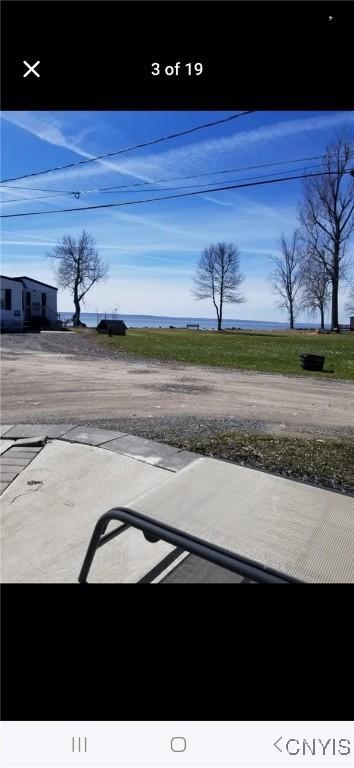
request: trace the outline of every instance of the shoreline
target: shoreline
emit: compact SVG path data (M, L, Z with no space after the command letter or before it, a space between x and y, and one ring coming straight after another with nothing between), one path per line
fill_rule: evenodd
M268 327L260 323L259 326L223 326L221 332L272 332L276 333L287 332L297 332L302 331L317 333L317 332L326 333L331 333L330 327L326 327L322 330L317 326L308 326L304 325L292 328L285 326L278 327L274 326ZM194 329L188 329L186 325L128 325L123 316L118 319L125 321L128 330L147 330L152 331L171 330L178 331L195 330L213 332L217 332L217 327L209 327L196 323L190 325L200 326ZM96 323L91 325L82 320L81 328L91 330L96 330ZM67 328L71 329L74 327L68 323ZM106 318L108 322L112 318Z
M96 328L101 320L123 320L129 329L168 330L186 329L187 325L199 325L199 330L217 330L217 322L215 318L179 316L141 315L107 312L81 312L81 321L89 328ZM250 331L255 330L273 331L290 330L288 322L259 320L243 320L239 318L224 318L222 330ZM293 330L320 330L320 322L305 321L297 322ZM62 311L57 313L63 321L67 322L71 320L73 313ZM325 323L325 330L330 330L330 323Z
M253 334L257 335L278 334L286 334L295 335L299 334L324 335L333 335L335 332L328 329L321 330L321 329L314 327L285 328L257 328L223 327L220 332L215 328L199 327L199 329L187 329L186 326L141 326L127 325L127 331L144 332L142 331L153 332L164 332L168 333L169 331L178 332L198 333L200 332L216 334L219 333L228 335L241 333L245 335ZM67 326L66 330L71 332L90 331L96 331L96 326L90 326L85 324L78 328L71 326ZM350 329L340 331L342 336L350 333Z

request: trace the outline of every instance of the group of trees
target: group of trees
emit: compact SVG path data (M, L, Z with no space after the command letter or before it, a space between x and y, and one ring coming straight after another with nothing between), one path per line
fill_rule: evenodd
M328 147L322 164L321 175L307 175L304 180L302 200L299 211L299 227L294 233L290 242L286 241L285 236L281 237L281 256L273 259L274 269L270 277L274 292L278 295L278 304L287 310L292 328L295 315L301 310L306 310L313 314L319 311L323 329L325 311L331 304L331 329L339 328L339 288L341 280L350 281L350 260L347 255L347 245L354 228L354 160L353 143L348 138L340 137ZM351 311L354 304L354 287L346 310Z
M271 258L272 270L269 279L279 307L287 311L290 328L294 327L295 317L303 309L313 315L319 312L321 328L324 328L325 312L331 304L331 329L338 328L338 300L340 280L349 279L350 261L347 257L346 247L354 228L354 166L352 141L342 135L328 147L319 173L305 175L302 200L299 211L299 226L288 240L283 234L280 241L280 255ZM246 301L239 291L243 278L240 272L240 257L238 249L234 244L219 243L208 247L201 256L194 282L193 295L198 299L212 298L217 315L218 329L222 327L223 304L238 303ZM354 286L351 290L347 311L354 311Z
M271 257L273 268L269 279L274 293L277 297L277 304L281 309L285 309L288 315L290 329L294 328L295 317L301 309L313 316L319 312L320 316L320 328L324 329L325 312L329 305L330 299L330 278L321 264L310 258L302 240L300 230L296 230L288 241L283 234L280 241L281 256Z
M290 328L294 327L295 318L300 310L320 314L321 329L324 325L325 312L331 303L331 329L338 328L338 301L340 281L350 277L350 262L346 248L354 227L354 160L353 139L341 136L328 147L319 173L305 175L303 186L303 196L299 211L299 226L289 239L282 235L280 242L280 255L271 258L272 270L269 279L278 305L288 313ZM245 302L245 297L239 292L244 279L240 269L240 254L236 244L220 242L206 248L200 258L194 280L193 295L198 300L211 298L216 312L218 330L222 330L223 310L225 304ZM81 302L94 284L106 278L108 271L107 265L100 258L92 237L84 231L78 240L66 235L49 256L55 261L59 286L72 292L75 308L74 325L80 325ZM347 311L354 311L354 285L351 290Z

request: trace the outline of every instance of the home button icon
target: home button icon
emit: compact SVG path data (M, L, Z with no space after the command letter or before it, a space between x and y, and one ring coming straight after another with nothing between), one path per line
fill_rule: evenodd
M184 752L186 749L186 739L183 737L173 737L171 740L171 750L175 752Z

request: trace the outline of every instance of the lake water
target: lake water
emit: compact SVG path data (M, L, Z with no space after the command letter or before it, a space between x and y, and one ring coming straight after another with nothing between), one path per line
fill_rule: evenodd
M87 313L83 312L81 315L81 321L89 327L96 327L99 321L103 319L120 319L124 321L128 327L144 328L142 327L153 328L184 327L188 324L198 323L201 329L210 330L215 330L217 327L216 319L197 317L174 317L147 315L113 315L110 313ZM225 319L223 322L223 328L231 328L261 330L277 330L289 328L288 323L284 323L273 321L266 322L258 321L234 319ZM307 322L294 324L298 328L319 328L319 323ZM60 312L60 317L62 320L71 319L73 312Z

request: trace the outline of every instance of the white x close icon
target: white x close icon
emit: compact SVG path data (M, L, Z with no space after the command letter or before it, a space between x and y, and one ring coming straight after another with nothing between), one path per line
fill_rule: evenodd
M34 64L32 65L28 64L28 62L24 60L23 63L28 69L29 70L25 72L23 76L24 78L28 76L31 72L32 73L37 77L38 77L39 79L40 75L37 71L35 71L37 66L41 63L40 62L39 60Z

